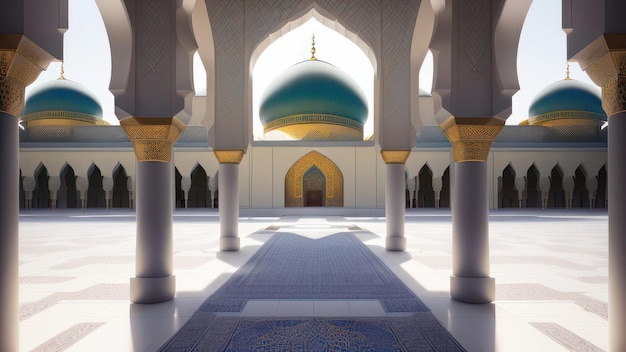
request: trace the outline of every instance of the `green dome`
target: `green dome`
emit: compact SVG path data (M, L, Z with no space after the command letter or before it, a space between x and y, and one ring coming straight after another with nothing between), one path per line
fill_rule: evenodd
M531 124L554 119L565 118L572 119L583 118L602 121L606 121L606 115L602 107L600 95L591 85L583 82L571 79L565 79L552 84L540 91L531 103L529 110L529 121Z
M265 91L261 100L260 111L260 119L264 126L273 121L285 117L299 115L324 115L337 116L349 119L362 127L367 119L368 111L365 95L355 81L335 66L321 60L308 60L296 64L289 68L272 81Z
M103 111L101 106L97 99L87 88L76 82L65 79L58 79L43 83L32 90L25 102L25 106L22 115L24 120L42 119L47 116L56 118L61 117L92 121L102 120Z

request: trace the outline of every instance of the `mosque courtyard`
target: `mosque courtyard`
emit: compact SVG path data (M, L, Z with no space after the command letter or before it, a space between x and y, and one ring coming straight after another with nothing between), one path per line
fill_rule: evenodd
M241 250L237 252L219 252L219 225L217 209L177 209L174 214L174 273L178 284L175 300L155 305L132 304L129 300L129 279L135 273L135 214L129 210L48 210L21 211L20 219L20 351L156 351L170 339L190 318L202 303L212 294L267 241L277 232L288 232L315 240L339 232L351 232L415 293L437 319L467 351L600 351L608 349L608 325L607 318L608 218L606 210L491 210L490 216L491 275L496 278L496 300L493 304L469 305L452 301L449 296L449 278L452 266L452 223L449 209L407 209L406 218L407 251L390 253L384 249L386 225L380 209L372 212L373 216L255 216L251 210L241 209L239 226ZM277 318L308 318L312 317L346 319L393 317L403 314L386 312L376 300L249 300L241 312L227 314L245 317Z

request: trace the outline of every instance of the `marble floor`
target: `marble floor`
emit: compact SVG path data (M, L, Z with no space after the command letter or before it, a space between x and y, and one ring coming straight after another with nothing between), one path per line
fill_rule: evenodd
M354 232L397 275L412 289L459 342L469 351L603 351L608 345L607 300L607 261L608 225L606 212L599 210L543 211L505 210L491 211L490 219L491 272L497 284L496 302L485 305L467 305L450 300L448 290L451 267L451 218L448 210L409 209L406 215L406 233L408 250L404 252L388 252L384 250L385 221L383 217L295 216L273 217L241 217L239 226L242 246L240 252L219 252L219 217L215 210L177 210L174 217L174 258L177 292L175 300L155 305L142 305L129 303L129 279L134 273L135 231L134 213L128 210L96 211L31 210L20 213L20 351L154 351L172 336L189 318L200 304L254 253L278 229L316 238L347 229ZM253 301L240 314L248 316L351 317L380 316L386 314L377 301Z

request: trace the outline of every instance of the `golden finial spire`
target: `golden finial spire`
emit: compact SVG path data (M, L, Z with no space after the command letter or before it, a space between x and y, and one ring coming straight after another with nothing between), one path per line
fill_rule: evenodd
M565 80L571 80L570 73L570 68L569 63L567 63L566 72L566 76Z
M61 62L60 77L58 79L60 80L64 80L65 79L64 74L64 61Z
M312 55L310 60L317 60L315 56L316 49L315 48L315 36L313 33L312 38L312 44L311 53Z

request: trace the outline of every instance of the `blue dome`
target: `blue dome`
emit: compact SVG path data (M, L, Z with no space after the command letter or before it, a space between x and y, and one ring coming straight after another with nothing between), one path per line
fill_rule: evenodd
M326 62L318 60L308 60L296 64L289 68L272 81L265 91L261 100L260 111L260 119L264 126L270 122L284 117L300 115L328 115L346 118L353 121L362 128L368 116L368 110L365 95L355 81L336 67Z
M65 117L71 118L73 114L83 119L94 120L101 120L103 113L102 108L96 97L86 88L77 82L65 79L58 79L52 81L46 82L33 89L26 100L24 109L22 114L27 120L29 116L34 117L43 113L48 113L53 111L67 113Z
M579 119L583 118L602 121L606 121L606 115L602 107L600 95L591 85L583 82L571 79L565 79L552 84L540 91L531 103L529 110L529 123L534 124L557 119Z

